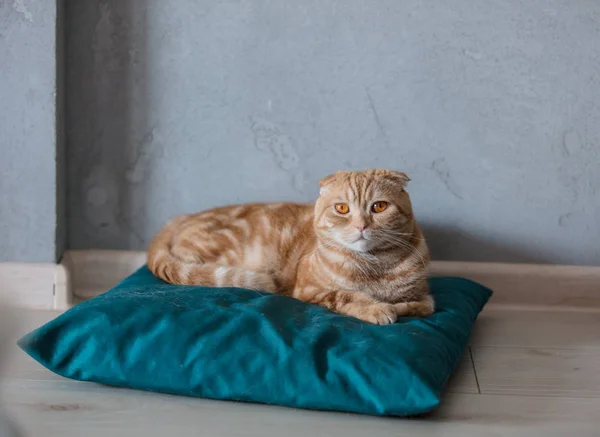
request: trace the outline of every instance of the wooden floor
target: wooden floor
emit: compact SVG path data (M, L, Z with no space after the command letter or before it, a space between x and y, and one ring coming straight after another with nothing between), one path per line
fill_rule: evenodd
M381 418L347 414L306 411L258 405L211 401L117 389L67 380L46 371L14 346L0 386L5 407L23 431L24 437L167 436L254 436L258 437L319 436L461 436L550 436L573 437L600 436L600 311L571 311L556 309L511 309L496 307L485 311L478 321L468 350L448 389L441 408L429 417L417 419ZM19 315L21 324L14 338L55 317L55 312L24 310Z

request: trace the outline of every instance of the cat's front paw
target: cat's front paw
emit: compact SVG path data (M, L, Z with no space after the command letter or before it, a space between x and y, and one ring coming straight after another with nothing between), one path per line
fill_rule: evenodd
M433 297L429 295L418 301L402 302L394 304L395 310L398 317L426 317L434 313L435 308L434 303Z
M397 313L394 305L385 303L376 303L364 307L357 316L361 320L374 324L381 325L386 325L395 323L397 319Z

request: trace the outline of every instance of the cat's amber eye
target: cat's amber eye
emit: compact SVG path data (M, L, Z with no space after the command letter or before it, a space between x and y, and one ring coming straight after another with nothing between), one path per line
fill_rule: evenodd
M378 201L373 204L371 208L374 213L378 213L382 212L386 210L388 206L388 202L382 201Z
M347 204L343 203L338 203L334 205L336 211L341 214L347 214L349 211L349 207Z

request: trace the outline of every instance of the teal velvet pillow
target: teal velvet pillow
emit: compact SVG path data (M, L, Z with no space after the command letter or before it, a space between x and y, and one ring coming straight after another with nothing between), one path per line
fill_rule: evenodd
M169 285L156 278L144 267L106 293L76 306L20 340L19 345L43 366L64 377L122 387L207 398L256 402L302 408L345 411L377 415L412 415L430 411L438 405L445 384L458 363L469 338L474 321L491 294L490 290L469 280L458 278L432 278L430 282L437 306L436 313L425 319L401 319L394 325L376 326L286 297L242 289Z

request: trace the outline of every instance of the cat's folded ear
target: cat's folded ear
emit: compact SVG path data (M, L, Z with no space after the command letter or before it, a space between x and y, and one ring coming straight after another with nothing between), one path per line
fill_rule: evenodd
M321 189L325 188L333 183L336 179L342 172L337 172L335 173L327 176L320 180L319 183Z
M386 176L390 179L396 183L397 183L403 188L407 185L410 180L410 179L405 173L393 170L388 170L388 174Z
M407 184L411 180L405 173L393 170L383 169L374 169L372 171L374 175L382 178L398 186L403 189Z
M346 175L350 172L340 171L325 177L319 181L320 189L320 194L324 193L327 189L329 187L337 180L342 176Z

